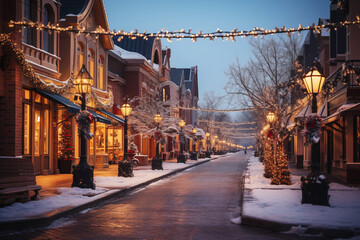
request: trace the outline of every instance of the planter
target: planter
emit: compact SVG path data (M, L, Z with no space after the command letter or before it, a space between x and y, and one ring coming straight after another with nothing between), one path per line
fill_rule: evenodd
M68 160L60 159L58 159L58 167L60 171L61 174L67 174L71 173L72 169L72 164L73 162Z

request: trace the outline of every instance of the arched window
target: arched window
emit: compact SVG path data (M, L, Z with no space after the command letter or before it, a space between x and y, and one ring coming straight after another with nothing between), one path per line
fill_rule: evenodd
M104 79L104 58L103 56L99 56L99 73L98 71L99 75L98 79L99 81L99 87L98 85L99 89L105 90L104 89L105 84Z
M88 69L90 74L93 79L93 82L95 86L95 74L94 76L95 70L95 56L94 51L93 49L89 49L88 52Z
M78 72L81 68L83 64L84 66L84 44L82 42L78 42L77 51L77 58L78 62L77 67L78 65Z
M25 0L24 13L24 20L27 22L37 22L37 5L36 0ZM23 41L28 44L31 45L35 46L36 44L36 29L32 28L24 28L23 34Z
M154 62L155 64L159 64L159 54L157 50L155 50L154 57Z
M53 44L53 36L49 30L45 29L43 31L43 49L48 52L51 53L53 53L54 49ZM49 5L45 5L45 6L43 10L43 24L46 25L53 23L54 23L54 14L52 9Z

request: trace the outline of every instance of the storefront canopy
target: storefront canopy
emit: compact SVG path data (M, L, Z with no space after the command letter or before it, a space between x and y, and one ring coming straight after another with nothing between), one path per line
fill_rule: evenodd
M54 102L61 104L67 107L69 112L72 113L76 113L80 111L81 109L81 107L72 102L68 99L60 95L43 91L41 90L36 90L38 93Z
M86 111L88 111L95 117L98 122L101 122L107 124L111 124L111 120L107 118L106 117L99 114L93 111L89 110Z
M124 120L121 118L110 112L103 110L98 110L103 113L107 116L121 123L124 123Z
M342 114L349 113L350 113L351 110L354 110L359 111L360 103L348 103L339 107L336 112L329 116L323 119L322 123L325 124L327 124L338 120Z

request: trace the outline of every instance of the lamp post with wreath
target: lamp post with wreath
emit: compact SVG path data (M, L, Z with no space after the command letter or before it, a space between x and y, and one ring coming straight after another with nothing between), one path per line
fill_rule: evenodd
M124 125L124 155L123 160L118 162L118 176L127 177L133 177L133 164L128 155L128 135L127 137L128 131L128 117L129 117L132 110L131 106L127 103L123 104L121 108L120 107L123 117L124 115L125 120Z
M183 150L185 142L185 137L184 130L185 122L184 120L180 120L179 124L180 128L179 138L180 148L180 153L178 157L177 158L177 162L180 163L186 163L186 158L183 152Z
M160 156L159 151L159 147L160 143L163 139L162 132L161 134L160 128L160 124L162 120L162 116L160 114L156 114L154 117L154 120L156 124L155 138L156 142L156 154L155 158L152 159L152 170L158 169L159 170L163 170L162 163L162 159Z
M92 115L86 110L86 95L90 93L92 88L92 78L89 73L83 65L78 74L75 80L76 93L80 95L81 103L81 111L77 114L76 120L78 124L78 128L80 137L80 160L78 165L73 167L73 180L72 187L88 188L95 189L95 185L93 182L93 168L90 167L87 162L87 140L89 140L94 136L90 131L90 125L93 121Z
M320 175L320 143L321 123L321 119L317 112L317 94L321 91L325 78L321 74L316 67L311 67L308 73L303 77L303 81L306 87L308 93L312 95L312 114L305 119L305 134L306 142L311 144L311 169L310 174L306 177L301 177L302 199L302 203L311 203L315 205L329 205L329 197L328 193L329 187L329 183L327 179L322 175Z

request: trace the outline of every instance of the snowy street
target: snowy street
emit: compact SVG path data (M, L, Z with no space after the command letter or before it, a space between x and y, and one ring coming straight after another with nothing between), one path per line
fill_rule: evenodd
M18 232L9 235L10 239L68 239L70 235L72 239L281 239L300 239L293 235L286 235L262 229L235 224L240 214L239 206L241 177L246 168L248 156L243 151L235 154L229 154L207 163L197 166L175 176L155 183L143 189L138 190L118 200L114 199L95 209L89 209L73 217L60 219L48 227L41 229L34 229L30 231Z

